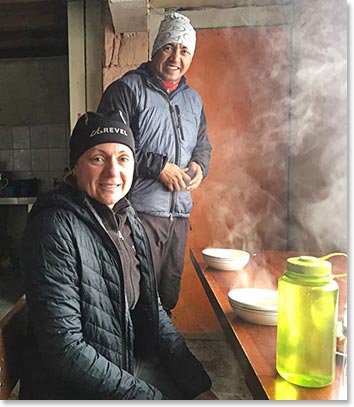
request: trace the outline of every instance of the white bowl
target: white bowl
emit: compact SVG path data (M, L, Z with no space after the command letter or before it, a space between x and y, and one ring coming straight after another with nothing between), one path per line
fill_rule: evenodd
M277 325L277 320L278 314L277 312L263 311L253 310L239 307L234 304L230 303L231 307L236 315L246 321L256 324L260 325L275 326Z
M220 270L240 270L246 266L249 261L250 257L249 253L245 251L232 249L212 248L207 248L202 251L203 258L210 268L214 268Z
M236 305L236 306L252 310L277 312L278 308L278 291L269 289L257 288L238 288L231 290L228 294L229 302Z

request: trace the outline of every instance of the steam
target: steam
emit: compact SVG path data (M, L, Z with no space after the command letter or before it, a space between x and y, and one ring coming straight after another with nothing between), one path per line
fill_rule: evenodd
M295 11L293 46L294 63L292 80L293 92L291 108L290 181L290 230L289 237L291 246L299 250L316 250L322 252L337 250L347 251L347 162L346 71L346 2L331 0L316 0L308 3L300 1L294 1Z
M265 289L269 289L273 290L277 288L277 279L274 275L270 275L269 270L269 265L267 264L263 255L258 255L254 258L251 258L250 263L246 266L248 267L237 272L237 277L231 289L235 288L244 287L261 287ZM252 263L257 262L256 266Z
M347 211L347 135L346 94L346 2L334 0L293 0L293 23L289 33L289 55L281 39L284 35L284 30L279 34L274 27L264 32L265 51L260 50L256 56L252 55L242 58L230 71L222 74L230 89L236 78L243 77L236 87L246 102L236 99L236 108L231 111L227 98L221 110L217 111L233 130L227 135L221 128L217 129L217 142L211 142L225 163L231 163L231 171L221 162L211 164L209 176L197 192L199 199L193 212L203 203L207 203L206 216L210 216L212 240L203 245L218 247L231 247L246 250L251 252L264 249L310 251L328 253L332 251L347 251L347 231L346 227ZM242 121L234 119L236 109ZM213 90L216 99L222 97L217 95L218 89ZM261 108L266 104L270 105L268 109ZM290 58L290 73L287 67ZM262 90L256 87L263 83ZM246 159L244 151L249 151Z

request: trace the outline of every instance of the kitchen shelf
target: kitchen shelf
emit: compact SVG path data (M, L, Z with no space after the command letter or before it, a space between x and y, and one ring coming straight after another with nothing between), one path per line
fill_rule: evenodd
M27 207L28 213L32 207L33 203L36 201L36 197L0 197L0 205L27 205Z

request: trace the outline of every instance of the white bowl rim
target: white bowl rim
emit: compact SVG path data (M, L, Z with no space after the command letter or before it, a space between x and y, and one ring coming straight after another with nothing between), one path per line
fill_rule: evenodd
M257 288L247 288L239 288L233 289L229 291L228 296L229 300L234 304L240 306L244 309L246 308L261 311L273 311L278 309L278 291L273 289Z
M215 270L224 271L240 271L245 267L247 263L243 264L236 263L229 263L223 262L217 263L210 260L206 260L207 266Z
M251 310L240 309L235 307L235 309L233 306L233 312L240 318L245 321L259 325L276 326L278 321L278 316L275 312L275 314L271 313L263 313L255 311L251 312Z
M244 256L249 258L250 257L250 253L246 251L237 249L222 248L218 248L208 247L204 249L203 248L202 253L203 255L207 256L216 260L224 260L222 261L234 260L240 258Z
M240 318L248 322L259 325L276 326L277 324L277 317L275 316L271 316L271 318L268 318L264 316L258 315L260 317L255 319L253 318L252 318L250 314L243 315L239 315L237 314Z
M260 310L243 307L234 303L231 304L231 305L233 309L246 312L252 314L256 314L262 316L275 316L278 314L278 310Z

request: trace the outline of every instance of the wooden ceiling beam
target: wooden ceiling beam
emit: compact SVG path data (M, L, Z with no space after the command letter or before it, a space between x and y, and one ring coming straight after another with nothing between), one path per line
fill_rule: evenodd
M67 43L67 35L63 35L62 31L59 30L55 31L35 31L28 30L24 31L19 31L12 33L3 33L0 37L0 49L10 48L12 46L16 48L23 45L28 46L31 44L41 44L59 42L65 44Z
M14 31L26 29L45 29L49 30L59 28L67 27L67 18L66 7L55 1L44 1L42 2L20 3L8 4L0 4L0 28L2 34L5 31Z
M68 51L67 26L67 5L66 0L0 0L0 58L42 57L46 57L62 55L67 55Z

